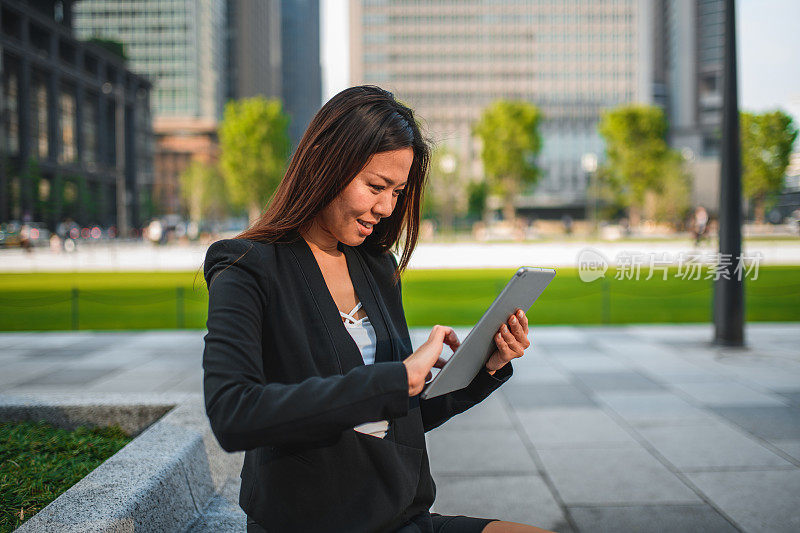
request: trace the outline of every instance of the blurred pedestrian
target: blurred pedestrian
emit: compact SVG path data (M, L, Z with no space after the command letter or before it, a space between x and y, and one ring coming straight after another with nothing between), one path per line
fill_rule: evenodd
M709 219L706 209L702 206L697 206L694 213L694 218L692 228L694 236L694 246L698 247L706 232Z
M570 235L572 232L573 221L572 217L568 214L564 214L561 220L564 227L564 230L566 235Z

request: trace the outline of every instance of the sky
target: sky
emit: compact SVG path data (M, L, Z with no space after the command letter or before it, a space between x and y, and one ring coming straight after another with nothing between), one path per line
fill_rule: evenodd
M739 89L739 103L742 110L759 112L779 108L793 115L795 124L800 126L800 42L797 37L800 24L800 0L737 0L737 45ZM348 0L321 0L322 36L323 93L325 101L349 85L349 71L348 38L349 28L347 10Z

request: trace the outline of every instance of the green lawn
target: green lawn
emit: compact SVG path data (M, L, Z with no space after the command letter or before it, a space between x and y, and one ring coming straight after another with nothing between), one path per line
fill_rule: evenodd
M0 423L0 525L0 533L11 532L127 444L132 439L117 426L105 428L92 428L80 427L73 431L56 428L42 422Z
M64 273L0 274L0 331L89 329L102 330L204 328L207 308L207 295L203 278L195 272L149 273ZM667 279L616 280L612 268L603 280L586 283L580 281L575 268L559 268L557 276L530 312L531 322L539 324L600 324L708 322L711 318L712 280L682 280L670 272ZM403 284L405 311L410 326L429 326L437 323L456 326L472 326L512 275L514 269L466 270L411 270L404 275ZM756 280L748 279L745 284L746 317L750 321L800 321L800 266L761 267Z

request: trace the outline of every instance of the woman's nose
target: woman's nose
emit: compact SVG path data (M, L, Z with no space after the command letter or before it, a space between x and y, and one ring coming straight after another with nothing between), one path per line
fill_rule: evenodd
M374 213L382 218L391 215L393 208L393 199L391 195L381 195L378 200L373 209Z

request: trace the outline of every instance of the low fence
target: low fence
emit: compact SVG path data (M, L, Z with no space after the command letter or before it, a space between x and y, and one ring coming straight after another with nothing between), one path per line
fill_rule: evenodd
M131 288L43 290L0 291L0 331L190 329L204 329L206 324L208 295L204 286L179 285L165 288ZM667 284L609 279L604 278L588 283L563 279L549 287L530 312L534 324L599 324L708 322L712 317L713 281L707 280ZM430 290L410 280L404 283L404 305L409 326L429 326L439 322L459 327L473 325L504 285L501 281L482 285L478 290L455 290L459 285ZM745 290L747 321L800 321L800 285L786 278L766 279L755 282L748 280Z

